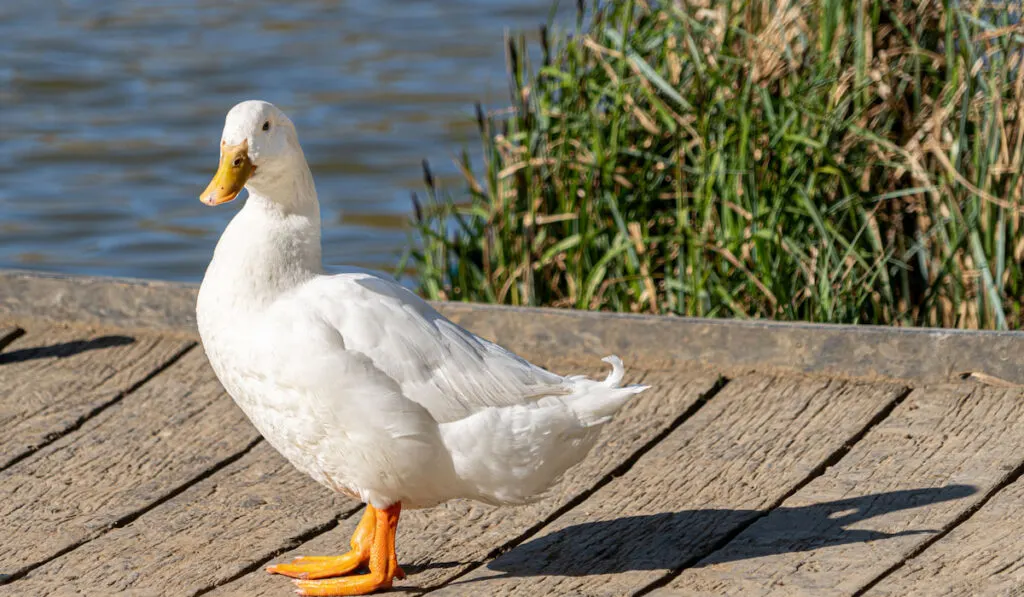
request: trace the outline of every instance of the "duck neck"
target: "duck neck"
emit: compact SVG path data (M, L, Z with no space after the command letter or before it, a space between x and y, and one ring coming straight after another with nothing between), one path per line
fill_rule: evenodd
M215 287L221 299L229 297L234 307L262 307L276 299L280 294L301 284L322 272L321 229L319 206L312 175L302 159L300 164L293 165L291 176L271 176L270 172L260 172L261 183L248 186L249 196L244 207L232 220L221 237L203 281L203 287Z

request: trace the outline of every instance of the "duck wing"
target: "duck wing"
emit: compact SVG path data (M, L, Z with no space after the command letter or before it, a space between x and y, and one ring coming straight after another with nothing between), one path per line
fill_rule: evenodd
M407 398L423 406L439 424L456 421L487 408L526 404L550 396L567 395L573 391L573 379L560 376L536 366L498 345L477 336L448 320L422 299L396 281L365 270L352 268L337 274L318 277L301 287L302 300L311 302L321 318L338 332L346 350L359 352L369 358L375 367L393 379Z

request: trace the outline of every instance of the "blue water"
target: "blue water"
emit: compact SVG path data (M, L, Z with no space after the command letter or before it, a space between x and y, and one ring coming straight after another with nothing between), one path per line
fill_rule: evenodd
M475 143L474 100L497 109L507 102L502 36L506 28L531 32L548 19L551 0L359 1L235 1L3 0L0 4L0 267L192 281L200 280L219 234L241 202L217 208L204 207L196 198L216 168L219 135L226 111L240 100L258 98L275 102L293 118L316 179L323 209L325 261L391 269L410 240L405 225L410 210L409 193L422 187L420 160L428 157L443 180L458 181L450 157Z

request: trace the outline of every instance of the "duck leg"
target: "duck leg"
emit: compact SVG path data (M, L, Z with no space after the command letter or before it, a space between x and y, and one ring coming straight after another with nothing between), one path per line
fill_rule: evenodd
M389 562L389 576L403 580L406 576L405 571L397 564L397 556L395 547L396 543L397 527L401 510L401 501L392 506L394 515L389 518L389 541L390 545Z
M266 569L269 573L304 579L317 579L334 577L344 575L369 562L371 548L373 544L378 510L368 504L350 542L351 550L345 554L337 556L313 556L296 558L291 563L271 565ZM404 578L404 572L396 566L395 577Z
M341 578L331 578L323 580L296 580L297 593L301 595L334 596L364 595L380 589L391 588L394 577L403 578L404 574L398 566L395 554L395 534L401 509L400 502L382 510L375 510L374 532L368 560L369 573Z

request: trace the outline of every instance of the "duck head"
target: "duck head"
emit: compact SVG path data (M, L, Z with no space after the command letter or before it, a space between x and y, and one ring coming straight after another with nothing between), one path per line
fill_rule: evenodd
M296 172L309 173L298 139L296 130L291 120L279 109L268 101L252 100L237 104L227 114L220 144L220 163L214 177L200 196L201 202L212 206L228 202L236 198L243 188L247 188L250 192L267 197L294 192L293 178Z

